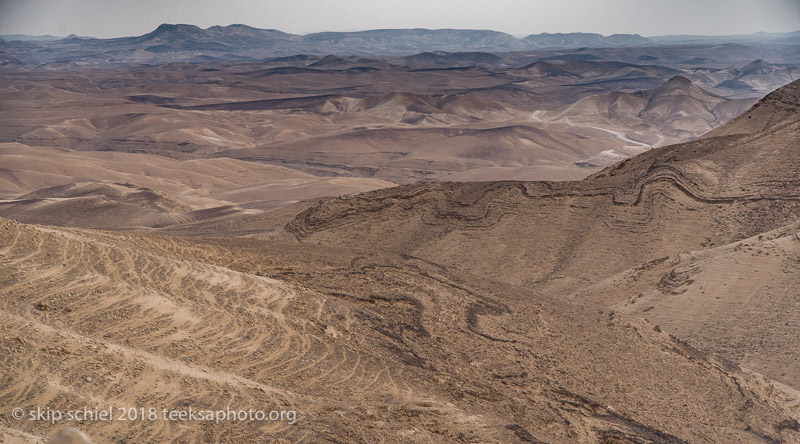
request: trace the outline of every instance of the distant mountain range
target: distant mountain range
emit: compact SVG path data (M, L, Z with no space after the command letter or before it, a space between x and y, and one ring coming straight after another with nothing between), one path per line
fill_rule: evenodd
M390 29L353 32L326 32L303 35L291 34L272 29L260 29L244 25L214 26L204 29L188 24L163 24L153 31L142 36L105 39L71 36L58 40L51 36L25 36L17 35L1 36L0 49L25 64L72 63L80 65L111 63L161 63L169 61L184 61L197 62L217 60L226 61L254 60L300 54L322 55L329 54L352 55L409 55L429 51L461 52L470 51L504 52L533 50L546 48L617 47L638 47L652 45L723 40L728 37L676 36L646 38L636 34L618 34L607 36L590 33L577 33L535 34L520 38L504 33L490 30L428 29ZM782 34L756 34L749 36L734 36L737 42L749 41L800 44L800 32Z
M3 39L9 41L49 41L60 40L65 37L61 37L49 35L38 35L16 34L6 34L4 35L0 35L0 39Z
M672 35L649 37L650 41L657 43L682 44L699 43L759 43L790 44L795 45L800 44L800 31L784 33L770 33L762 32L750 34L738 35L723 35L717 36L695 35Z

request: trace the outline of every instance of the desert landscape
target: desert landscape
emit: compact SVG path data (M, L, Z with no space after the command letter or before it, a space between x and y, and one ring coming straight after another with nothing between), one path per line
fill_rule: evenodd
M243 25L211 26L164 24L141 36L106 38L5 35L0 42L0 443L266 442L399 443L800 443L800 32L720 36L565 33L510 34L468 29L386 29L298 34ZM251 411L243 418L183 418L185 412L227 412Z

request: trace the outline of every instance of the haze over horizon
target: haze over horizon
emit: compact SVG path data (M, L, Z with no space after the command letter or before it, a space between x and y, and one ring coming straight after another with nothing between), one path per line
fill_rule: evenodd
M664 1L650 0L641 1L539 0L499 0L492 2L460 2L456 0L442 0L434 4L420 0L382 2L378 4L364 0L350 0L333 3L314 0L300 0L292 2L250 0L229 4L206 0L188 2L184 0L161 1L147 0L135 3L120 1L77 1L73 0L39 1L4 0L0 4L0 35L15 34L67 36L71 34L107 38L146 34L162 23L186 23L204 27L240 23L259 28L272 28L291 33L304 34L326 31L357 31L373 29L426 28L492 29L518 36L547 32L552 33L586 32L607 35L621 33L649 36L688 34L703 35L732 35L762 32L790 32L800 29L800 2L792 0L767 0L756 4L747 0Z

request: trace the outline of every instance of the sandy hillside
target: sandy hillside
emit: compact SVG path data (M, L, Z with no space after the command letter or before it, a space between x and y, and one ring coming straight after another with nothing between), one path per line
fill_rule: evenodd
M206 442L713 444L717 443L800 444L800 302L800 61L797 51L767 35L733 44L675 36L657 41L631 35L541 34L521 39L492 31L392 30L300 36L242 26L163 25L144 36L108 40L72 38L50 42L0 42L0 443L43 443L74 426L97 443ZM37 407L64 412L114 409L113 419L29 418ZM275 419L166 418L189 412L252 411ZM425 52L386 51L391 36ZM136 420L119 419L130 408L138 408Z
M200 242L192 240L27 226L5 220L2 225L2 336L7 382L0 393L6 405L46 405L66 411L85 405L157 405L162 408L220 409L227 405L298 411L297 423L180 424L163 421L149 427L133 427L121 422L87 422L78 426L98 440L252 440L264 436L313 442L333 436L349 440L406 442L477 441L595 442L598 438L647 439L663 442L761 441L761 436L790 439L793 416L784 406L784 395L766 378L728 366L653 330L653 324L502 287L419 259L391 255L368 258L329 248L232 241ZM4 436L47 436L60 426L3 418Z

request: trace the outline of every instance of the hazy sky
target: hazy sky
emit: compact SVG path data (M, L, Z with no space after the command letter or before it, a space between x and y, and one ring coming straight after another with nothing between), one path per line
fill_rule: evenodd
M195 0L0 0L0 34L48 34L62 36L73 34L100 37L140 35L149 32L162 23L189 23L203 27L241 23L261 28L275 28L283 31L302 34L320 31L346 31L385 28L462 28L499 30L519 36L544 32L638 33L647 36L669 34L743 34L761 31L780 32L800 30L800 0L495 0L489 1L425 0Z

